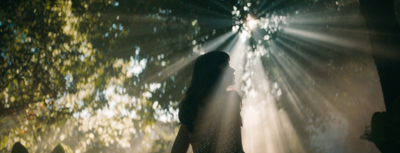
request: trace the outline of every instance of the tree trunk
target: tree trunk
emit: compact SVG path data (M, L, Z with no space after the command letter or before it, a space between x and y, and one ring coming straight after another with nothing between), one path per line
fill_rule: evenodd
M395 101L396 97L400 96L400 27L396 17L393 0L359 0L361 12L364 17L369 32L372 49L372 55L375 61L379 75L383 93L386 109L388 113L392 113L392 103Z

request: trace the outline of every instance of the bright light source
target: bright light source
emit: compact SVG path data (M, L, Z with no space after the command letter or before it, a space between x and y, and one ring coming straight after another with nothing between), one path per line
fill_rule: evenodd
M250 18L250 20L249 18L247 23L250 30L257 26L257 21Z

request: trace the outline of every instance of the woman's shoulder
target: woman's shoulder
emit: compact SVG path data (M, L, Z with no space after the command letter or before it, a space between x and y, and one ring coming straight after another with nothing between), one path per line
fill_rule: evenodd
M231 91L227 91L227 97L231 99L241 101L241 97L238 92L234 90L229 90Z
M227 101L228 103L226 104L231 105L233 105L237 107L238 105L240 108L242 101L242 99L238 92L234 90L231 90L227 92Z

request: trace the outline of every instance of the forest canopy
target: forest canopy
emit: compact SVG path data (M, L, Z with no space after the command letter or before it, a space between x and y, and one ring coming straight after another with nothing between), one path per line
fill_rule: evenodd
M353 84L361 84L367 80L376 80L376 71L364 40L358 38L366 36L365 27L359 16L359 5L357 0L276 0L269 1L251 0L167 0L49 0L43 1L5 0L0 3L0 133L0 152L9 152L14 143L19 141L31 152L50 152L60 143L67 152L169 152L176 133L178 104L188 87L195 58L209 49L227 49L231 43L244 36L246 46L243 50L243 64L238 66L243 72L239 82L243 86L238 89L245 99L257 93L271 96L277 108L293 113L288 115L292 123L298 125L295 130L303 141L301 146L313 141L309 136L323 132L336 118L329 115L336 112L338 108L352 109L357 94L364 95L370 91L359 91ZM263 76L269 81L259 84L253 81L258 75L253 66L258 62L262 67ZM318 147L309 144L305 151L318 151ZM369 95L371 101L378 101L379 93ZM249 21L251 18L257 26L255 31ZM319 104L327 99L331 99L329 105ZM307 112L304 118L295 113ZM295 107L292 101L299 102L300 108ZM346 40L355 41L356 45L348 44ZM263 101L253 106L264 107ZM327 88L325 95L317 91ZM363 85L376 87L374 82ZM304 36L309 31L317 34ZM332 44L331 39L341 41ZM329 37L316 37L321 35L329 35ZM211 42L217 42L214 48Z

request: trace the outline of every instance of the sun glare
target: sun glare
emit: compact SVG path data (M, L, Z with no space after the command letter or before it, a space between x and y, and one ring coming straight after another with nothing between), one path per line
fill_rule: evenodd
M247 23L250 30L254 29L257 25L257 21L253 19L249 18Z

